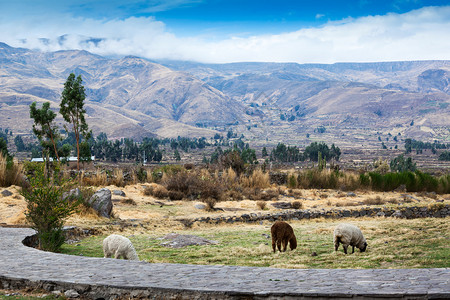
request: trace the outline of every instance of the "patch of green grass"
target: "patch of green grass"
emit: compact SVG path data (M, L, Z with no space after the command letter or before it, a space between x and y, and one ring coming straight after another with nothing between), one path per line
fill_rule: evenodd
M188 234L201 236L207 239L217 241L217 245L192 246L176 249L161 246L162 240L151 233L129 237L136 249L141 260L154 263L204 264L209 265L232 265L287 268L413 268L450 267L450 248L448 244L450 237L450 223L447 219L424 219L406 220L375 218L344 220L360 227L368 242L368 250L362 254L356 247L354 254L344 255L342 245L337 252L334 251L333 236L334 227L338 224L339 220L324 220L296 221L288 222L293 226L298 242L298 248L292 252L288 249L285 253L272 252L271 239L266 237L270 232L271 224L257 225L236 224L235 226L225 226L207 227L176 231L180 234ZM105 236L89 237L74 245L64 245L62 253L78 255L102 257L102 241ZM317 252L317 256L312 256L313 252Z
M62 299L66 299L55 295L48 295L44 297L40 296L32 296L16 295L12 295L6 296L6 294L10 294L11 293L6 293L0 292L0 299L15 300L33 300L38 299L49 300Z

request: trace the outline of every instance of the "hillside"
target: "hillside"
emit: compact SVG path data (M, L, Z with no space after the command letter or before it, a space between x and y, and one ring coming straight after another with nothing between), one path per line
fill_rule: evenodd
M222 126L229 122L242 121L243 108L224 94L186 73L171 70L166 67L135 57L127 57L120 59L108 59L83 51L60 51L52 53L45 53L24 49L16 49L0 43L0 112L9 118L0 119L0 127L9 128L18 133L28 133L31 129L31 121L28 116L28 106L34 101L51 101L53 109L57 109L61 92L66 78L72 72L82 76L87 96L87 119L94 133L105 132L112 138L132 137L138 139L157 135L165 137L188 136L211 136L215 134L214 130L200 128L195 125Z
M304 145L312 141L322 140L337 142L342 146L360 146L366 148L380 148L380 138L384 140L388 147L401 146L401 142L394 143L386 137L395 135L425 140L449 141L450 113L450 61L417 61L403 62L319 64L265 63L202 64L190 62L164 61L157 63L131 56L118 59L108 58L77 50L45 53L27 49L13 48L0 42L0 128L10 128L14 133L25 134L30 133L32 122L28 115L28 106L34 101L51 101L54 109L58 108L63 85L70 72L82 75L87 95L87 120L96 135L103 130L111 138L131 137L137 140L157 135L162 137L201 136L210 137L219 131L225 132L230 129L255 143L273 145L280 141Z
M428 140L449 140L448 129L450 125L449 61L426 61L363 63L311 64L279 63L242 63L217 65L167 61L161 63L173 69L188 72L236 100L245 103L250 120L241 130L245 131L256 140L272 140L272 145L281 140L305 144L312 140L326 140L366 147L380 147L378 136L392 134ZM315 134L315 130L322 125L327 129L324 134ZM305 138L308 133L312 139ZM343 142L342 136L346 136Z

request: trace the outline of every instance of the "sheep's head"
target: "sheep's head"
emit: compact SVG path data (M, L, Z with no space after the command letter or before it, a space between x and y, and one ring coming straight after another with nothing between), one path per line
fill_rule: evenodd
M367 242L364 242L363 247L360 248L360 252L365 252L367 248L367 244L368 246Z

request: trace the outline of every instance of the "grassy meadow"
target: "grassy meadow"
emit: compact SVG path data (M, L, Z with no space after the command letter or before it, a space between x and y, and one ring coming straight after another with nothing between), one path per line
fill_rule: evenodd
M368 242L368 250L362 254L356 247L354 254L345 255L341 245L338 252L334 252L333 239L333 229L340 221L323 219L304 221L294 221L288 222L293 226L298 242L298 248L293 251L288 250L283 253L272 253L269 222L259 225L240 224L215 226L203 225L196 228L172 231L168 227L167 232L141 231L136 235L131 228L118 233L129 237L136 249L141 260L153 263L163 263L231 265L284 268L433 268L450 267L450 222L446 219L431 218L410 220L377 218L365 218L344 220L360 227ZM102 241L109 233L105 232L105 235L88 237L80 242L63 246L63 254L103 257ZM181 234L197 235L216 242L217 244L198 246L190 246L177 249L161 246L163 236L170 232ZM318 256L313 256L314 251Z

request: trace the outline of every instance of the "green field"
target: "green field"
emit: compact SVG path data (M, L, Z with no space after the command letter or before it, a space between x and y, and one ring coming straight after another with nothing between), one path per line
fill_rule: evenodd
M320 220L296 221L288 222L293 226L298 242L298 249L282 253L272 253L270 234L270 224L256 225L241 224L217 226L205 226L194 229L175 231L179 234L197 235L218 242L217 244L198 246L192 246L176 249L161 246L163 234L139 234L135 235L131 232L122 235L128 236L133 243L141 260L153 263L166 263L250 266L284 268L433 268L450 267L450 223L448 218L442 219L434 218L407 220L401 219L368 218L345 220L360 227L368 242L368 250L361 254L357 248L354 254L345 255L341 246L338 252L334 252L333 239L333 229L340 221ZM75 255L102 257L102 241L107 235L88 237L79 243L63 246L63 253ZM318 256L311 256L314 251Z

